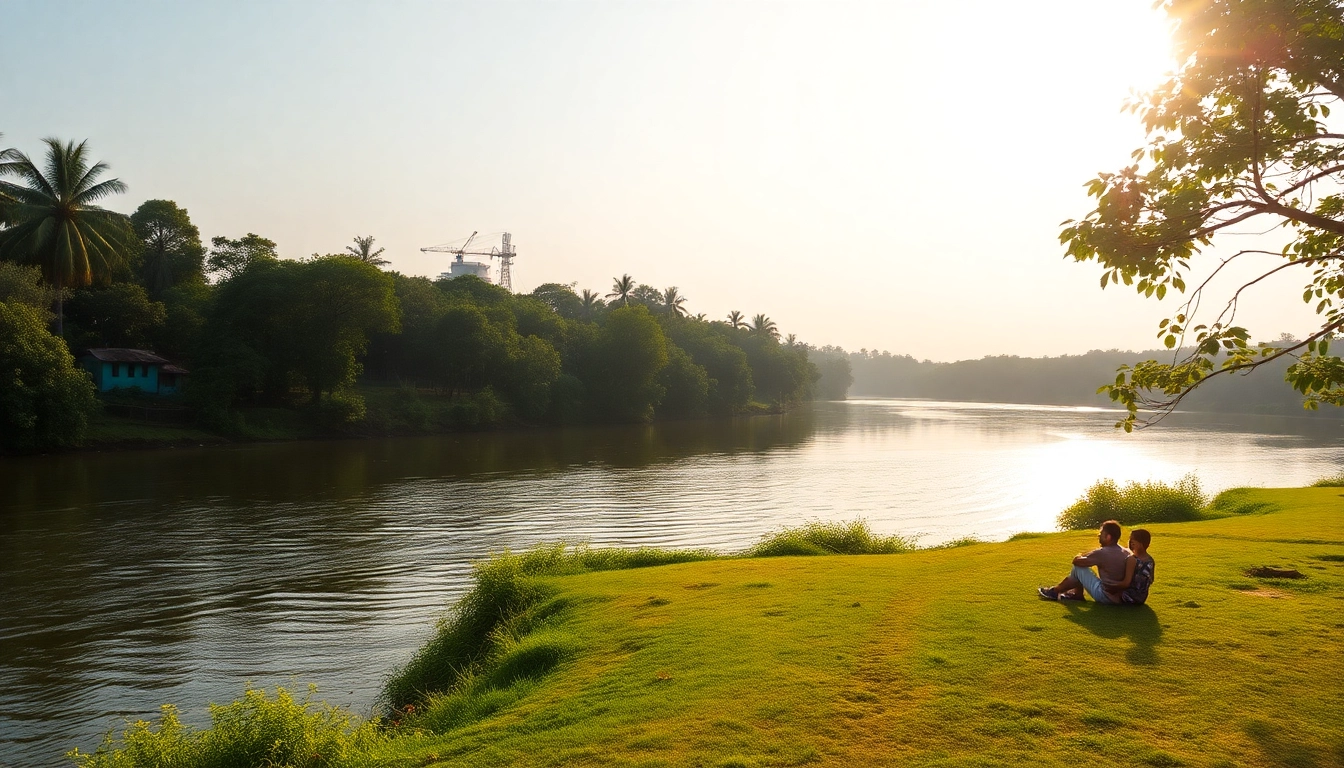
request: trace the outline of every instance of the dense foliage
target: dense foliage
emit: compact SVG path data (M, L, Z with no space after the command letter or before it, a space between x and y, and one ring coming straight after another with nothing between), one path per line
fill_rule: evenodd
M558 284L541 285L530 295L517 295L473 277L435 281L380 270L387 262L371 236L356 237L343 251L301 260L282 259L275 242L253 232L238 238L214 236L207 250L187 210L171 200L147 200L129 217L98 208L92 202L126 189L119 180L98 181L107 166L88 160L85 145L48 140L42 165L15 149L0 154L0 188L0 301L9 301L27 324L54 305L65 356L92 346L151 350L190 370L185 397L209 426L224 432L264 434L248 426L247 414L259 411L302 411L309 429L420 432L517 422L563 424L720 416L783 409L813 397L820 374L802 344L779 341L778 328L763 314L750 325L688 316L686 296L675 286L660 290L622 276L605 302L597 292ZM69 444L78 438L43 438L28 445ZM364 394L378 394L371 414Z
M1312 409L1320 403L1344 405L1344 360L1330 353L1329 338L1344 327L1344 135L1330 116L1344 98L1344 4L1334 0L1169 0L1163 4L1174 23L1178 71L1166 82L1130 106L1142 118L1149 142L1133 154L1136 162L1116 173L1103 173L1087 187L1097 207L1081 220L1066 222L1060 238L1076 261L1095 261L1104 269L1100 286L1119 281L1159 300L1170 290L1185 292L1193 259L1216 239L1231 242L1227 235L1282 232L1273 250L1246 247L1223 259L1172 316L1160 321L1158 337L1177 354L1125 367L1106 391L1129 411L1119 426L1132 430L1143 407L1162 415L1208 378L1288 358L1286 378ZM1300 275L1305 282L1302 299L1314 307L1320 324L1298 339L1252 343L1249 329L1236 324L1244 290L1281 271ZM1228 291L1225 304L1205 294L1222 286L1214 280L1228 263L1257 262L1255 277ZM1200 314L1201 305L1214 308L1215 316Z
M1105 521L1115 520L1126 526L1163 522L1181 522L1201 519L1208 501L1196 476L1191 473L1172 485L1158 481L1129 483L1121 487L1108 478L1092 485L1083 496L1059 515L1057 522L1062 530L1098 529Z
M86 373L76 368L73 358L63 342L46 329L48 317L45 311L17 301L0 302L0 451L42 451L77 445L97 407L92 382Z
M173 705L165 705L156 724L141 719L129 725L118 740L109 734L102 745L91 754L75 749L68 756L79 768L141 768L145 766L173 766L177 768L223 768L227 766L285 766L293 768L376 765L375 752L387 742L389 736L378 728L378 722L361 719L347 709L312 700L315 691L311 687L306 697L298 699L281 687L272 698L265 690L248 688L242 698L226 705L210 704L210 728L200 730L183 723Z

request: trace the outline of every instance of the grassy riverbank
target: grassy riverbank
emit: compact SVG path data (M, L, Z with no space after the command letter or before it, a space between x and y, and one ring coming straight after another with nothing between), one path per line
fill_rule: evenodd
M453 691L425 697L406 687L395 693L398 726L337 760L333 752L293 764L616 766L916 765L1344 766L1344 734L1337 722L1344 705L1344 495L1339 487L1229 491L1221 509L1244 511L1222 519L1151 526L1158 579L1149 605L1138 609L1040 602L1034 586L1058 578L1072 553L1093 545L1091 532L1025 536L1008 542L886 555L724 558L642 567L637 555L543 556L485 568L476 592L490 620L461 636L474 645L454 663ZM1304 578L1263 578L1248 574L1263 566L1298 571Z

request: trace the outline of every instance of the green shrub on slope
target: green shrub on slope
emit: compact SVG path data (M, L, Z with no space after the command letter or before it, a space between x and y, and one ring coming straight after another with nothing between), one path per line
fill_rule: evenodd
M156 725L140 720L129 726L118 741L109 734L97 751L88 754L76 749L67 755L81 768L141 768L147 766L171 766L175 768L232 768L236 766L285 766L293 768L373 765L373 752L388 740L373 721L363 721L343 708L310 702L314 689L301 701L280 687L272 699L264 690L248 689L243 697L228 705L210 705L211 728L199 731L181 723L173 705L165 705Z
M874 535L865 521L856 520L848 522L815 522L794 528L787 528L767 537L746 553L751 557L764 557L798 555L863 554L897 554L915 549L914 541L897 535L883 537Z
M1208 501L1195 474L1188 474L1172 485L1156 481L1143 483L1132 482L1121 488L1111 478L1093 484L1082 497L1058 516L1057 523L1061 529L1070 530L1097 528L1105 521L1113 519L1126 526L1146 523L1191 521L1201 519Z
M1321 478L1313 483L1311 487L1344 487L1344 469L1334 475Z

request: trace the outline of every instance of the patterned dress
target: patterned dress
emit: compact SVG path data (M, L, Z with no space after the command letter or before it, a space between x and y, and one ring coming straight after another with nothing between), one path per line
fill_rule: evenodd
M1121 602L1127 604L1142 604L1146 601L1149 591L1154 579L1155 561L1150 558L1146 560L1136 560L1135 570L1129 587L1124 590L1121 595Z

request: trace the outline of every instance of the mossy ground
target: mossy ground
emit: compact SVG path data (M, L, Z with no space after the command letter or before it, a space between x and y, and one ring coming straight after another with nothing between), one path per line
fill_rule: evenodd
M1040 601L1033 590L1062 576L1073 553L1092 546L1093 534L1078 532L898 555L733 559L548 578L563 606L538 632L560 638L567 649L547 671L475 685L472 694L445 698L408 722L430 724L436 707L454 709L449 730L394 738L384 759L390 765L648 766L887 765L934 766L1344 766L1344 497L1338 488L1236 491L1234 501L1252 514L1210 521L1151 525L1158 576L1150 604L1139 609ZM1244 574L1261 564L1295 568L1307 578L1266 582Z

